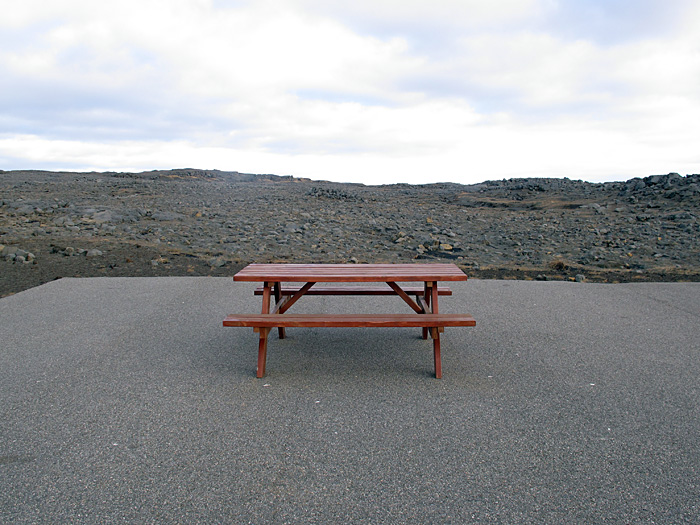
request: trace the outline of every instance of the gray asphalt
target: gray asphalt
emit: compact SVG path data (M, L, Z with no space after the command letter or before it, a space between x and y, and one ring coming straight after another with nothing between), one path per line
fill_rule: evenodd
M454 296L441 298L441 312L470 312L477 320L476 328L448 328L443 336L443 380L432 378L432 347L415 329L288 329L288 340L270 339L267 378L254 378L258 337L250 329L221 327L225 314L260 311L251 286L224 278L66 278L0 300L0 523L95 523L136 522L227 523L602 523L700 523L700 284L607 284L473 280L452 284ZM396 298L377 297L361 305L358 297L308 297L294 306L295 311L379 311L395 300L395 312L411 311Z

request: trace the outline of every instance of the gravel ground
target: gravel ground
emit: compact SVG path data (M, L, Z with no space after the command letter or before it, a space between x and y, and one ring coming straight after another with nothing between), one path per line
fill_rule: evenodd
M282 177L199 170L176 170L140 173L61 173L30 171L0 173L0 297L63 277L116 276L229 276L249 262L455 262L471 277L531 279L585 280L603 282L700 280L700 175L681 176L673 174L635 179L625 182L593 184L565 179L516 179L465 186L454 184L371 186L329 183Z

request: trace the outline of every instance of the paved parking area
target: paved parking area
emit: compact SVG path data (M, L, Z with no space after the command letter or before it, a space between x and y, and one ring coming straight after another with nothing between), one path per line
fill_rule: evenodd
M288 340L270 339L267 378L254 378L258 339L251 329L221 327L225 314L259 311L251 286L224 277L63 279L0 300L0 523L218 522L523 523L617 522L698 523L700 514L700 284L606 284L476 280L451 284L455 295L441 299L441 312L469 312L477 319L477 327L446 329L443 339L443 380L432 378L432 345L415 329L288 329ZM293 307L299 312L360 306L354 297L312 297ZM397 298L377 297L375 302L397 301L397 311L407 307ZM370 300L362 306L370 314L374 305Z

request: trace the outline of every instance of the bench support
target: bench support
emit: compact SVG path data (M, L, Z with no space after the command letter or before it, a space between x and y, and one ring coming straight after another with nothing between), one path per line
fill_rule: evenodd
M440 332L439 328L432 328L431 333L433 340L434 363L435 377L438 379L442 378L441 354L440 341Z
M256 378L263 378L265 374L267 351L268 336L271 328L257 328L254 330L260 332ZM424 328L424 330L429 331L433 340L434 366L435 376L438 379L442 378L441 352L440 341L440 328ZM284 327L278 327L279 330L284 330Z
M438 314L438 298L439 292L437 282L426 282L424 286L424 292L423 296L417 296L420 305L423 313L431 313ZM423 327L423 339L428 339L428 329ZM439 331L443 332L445 328L440 328Z
M268 328L260 328L260 336L258 354L258 360L257 364L256 377L260 378L264 377L265 373L267 350L267 346L268 336L270 329ZM280 331L284 328L279 327Z

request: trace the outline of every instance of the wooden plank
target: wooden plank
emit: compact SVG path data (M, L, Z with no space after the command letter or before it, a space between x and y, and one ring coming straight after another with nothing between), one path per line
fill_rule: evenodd
M475 319L469 314L336 314L327 315L307 314L242 314L238 315L233 314L226 317L223 322L223 326L236 327L248 327L271 328L282 326L287 327L428 327L432 328L441 327L475 326Z
M422 281L467 281L467 275L455 265L451 263L436 263L434 264L253 264L249 265L235 275L233 280L244 281L309 282L399 282Z
M390 295L397 295L392 289L384 287L358 286L336 286L332 287L322 286L316 286L305 294L307 295L320 295L318 296L330 295L367 295L371 296ZM418 295L423 294L423 287L415 287L405 286L401 288L409 295ZM280 289L281 295L293 295L300 290L300 286L287 286ZM451 296L453 293L451 289L447 287L442 286L438 288L438 295L445 296ZM259 287L254 290L254 295L262 295L263 291L263 287Z

